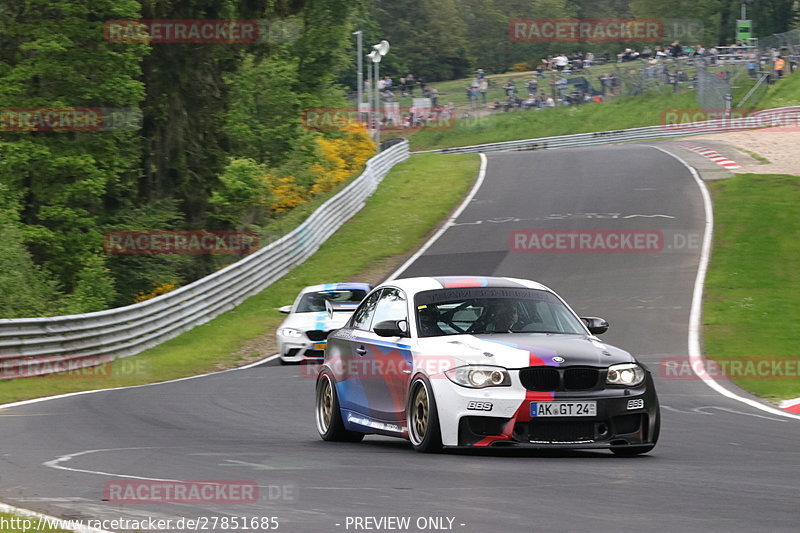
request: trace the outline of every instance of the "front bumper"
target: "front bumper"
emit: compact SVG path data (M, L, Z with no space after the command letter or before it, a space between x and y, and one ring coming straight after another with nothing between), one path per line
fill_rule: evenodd
M282 360L286 362L301 362L307 360L322 360L324 357L324 352L325 342L314 342L294 339L290 341L284 341L279 343L279 353Z
M606 388L599 390L572 392L534 392L526 390L512 370L512 385L508 387L491 387L483 389L471 389L458 386L444 377L431 380L437 404L443 444L450 447L595 448L614 448L655 444L658 437L659 404L649 372L641 386L626 388ZM595 401L597 409L595 416L551 417L530 417L530 402Z

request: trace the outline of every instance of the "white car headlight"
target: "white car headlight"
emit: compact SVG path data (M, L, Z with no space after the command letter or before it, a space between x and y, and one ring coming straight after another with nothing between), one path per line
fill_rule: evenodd
M291 337L298 338L302 336L302 331L293 328L285 327L286 328L281 328L281 334L286 337Z
M471 388L482 388L496 386L510 386L510 378L507 370L501 367L491 366L466 365L445 371L445 375L453 382L461 386Z
M641 384L645 377L645 371L638 365L634 363L626 363L609 366L606 383L612 385L635 386Z

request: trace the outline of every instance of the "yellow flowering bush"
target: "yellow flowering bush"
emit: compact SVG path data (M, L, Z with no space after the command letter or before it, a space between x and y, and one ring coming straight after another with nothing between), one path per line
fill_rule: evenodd
M290 175L278 178L273 177L271 190L272 200L270 206L273 212L282 213L290 210L308 201L307 192L306 188L299 184L294 176Z
M177 281L171 281L169 282L164 282L157 285L149 292L138 292L134 299L134 303L137 303L148 300L169 292L179 287Z
M350 122L342 129L345 133L344 138L317 138L316 142L322 159L311 166L311 172L314 176L314 181L309 192L314 195L330 190L340 183L360 172L367 160L374 155L375 145L363 125L355 122Z

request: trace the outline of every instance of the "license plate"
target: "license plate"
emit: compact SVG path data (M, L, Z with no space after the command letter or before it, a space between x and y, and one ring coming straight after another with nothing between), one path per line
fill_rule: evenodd
M585 402L530 402L530 417L591 417L596 416L597 410L595 401L589 401Z
M322 342L323 343L315 343L314 345L314 349L319 350L324 350L326 346L326 343Z

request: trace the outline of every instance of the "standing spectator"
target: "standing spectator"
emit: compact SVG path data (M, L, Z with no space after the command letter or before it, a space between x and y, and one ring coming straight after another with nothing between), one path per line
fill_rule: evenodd
M468 93L470 101L471 106L472 108L476 108L479 95L479 91L477 87L472 87L468 88Z
M479 84L478 88L481 98L483 104L487 104L488 81L485 77L480 77Z
M507 97L514 97L516 92L516 86L514 81L512 80L508 80L503 89Z
M556 86L558 97L563 100L565 98L567 86L567 81L565 77L561 76L556 80Z
M777 78L779 79L783 77L783 71L785 67L785 60L781 57L779 57L775 60L774 65L774 70Z
M484 79L485 77L485 73L483 69L479 68L478 68L475 73L475 77L476 77L479 79Z
M677 58L683 55L683 48L678 40L676 40L671 44L670 49L670 56L674 58Z
M605 73L598 76L598 81L600 82L601 92L602 96L605 96L607 92L608 87L609 87L608 77Z
M536 96L538 89L538 83L535 77L529 80L525 85L529 97Z
M415 84L416 82L413 74L409 73L406 77L406 82L408 89L409 96L413 97Z
M404 77L400 77L399 80L399 88L403 97L407 96L406 78Z
M563 71L567 67L569 63L567 56L561 53L554 58L555 69L559 71Z
M438 102L439 94L438 90L434 87L432 87L429 91L429 96L431 99L431 104L433 108L437 108L438 106Z
M612 72L609 77L608 80L610 91L613 95L618 95L620 87L620 80L616 73Z
M587 68L590 67L593 63L595 58L593 53L589 51L586 55L584 63Z

